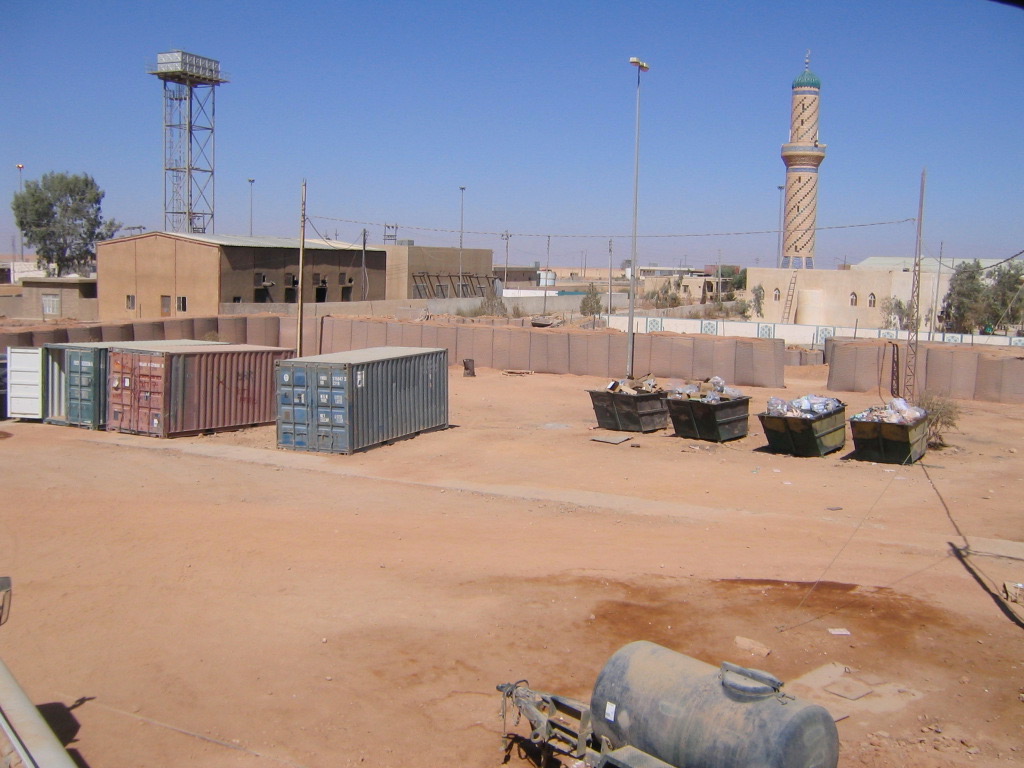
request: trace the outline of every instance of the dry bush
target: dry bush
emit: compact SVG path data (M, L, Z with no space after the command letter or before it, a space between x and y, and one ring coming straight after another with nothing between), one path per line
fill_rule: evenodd
M927 411L927 433L928 445L937 449L946 446L943 433L950 430L956 430L958 420L961 414L959 405L953 400L941 395L925 392L916 404Z

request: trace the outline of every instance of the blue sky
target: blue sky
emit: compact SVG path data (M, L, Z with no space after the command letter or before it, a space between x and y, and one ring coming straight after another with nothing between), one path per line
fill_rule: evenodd
M105 191L104 214L132 226L163 227L162 86L148 71L159 52L180 49L219 60L230 82L218 89L216 107L216 232L247 235L251 176L255 235L298 236L301 180L307 179L310 222L325 235L356 242L366 221L371 243L383 240L383 223L398 223L398 236L428 245L458 245L461 185L465 190L464 245L494 249L496 264L505 260L499 232L510 231L510 263L607 264L609 235L616 265L630 255L636 74L628 59L637 55L652 66L643 78L638 256L642 264L775 263L777 235L724 235L776 229L784 167L778 153L788 136L790 86L810 48L812 70L823 80L821 140L829 146L820 177L817 261L822 268L875 255L913 255L916 225L854 226L916 217L921 170L928 168L924 252L956 258L1003 258L1024 249L1024 11L987 0L875 0L807 3L718 0L449 2L180 2L173 4L13 0L0 31L0 190L0 254L17 238L8 201L18 187L18 162L27 181L51 170L92 174Z

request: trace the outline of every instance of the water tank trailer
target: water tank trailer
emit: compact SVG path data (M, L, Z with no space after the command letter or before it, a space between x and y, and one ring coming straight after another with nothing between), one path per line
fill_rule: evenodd
M826 709L781 692L784 683L770 674L724 662L718 668L651 642L639 641L624 646L611 657L598 676L589 704L570 698L531 690L524 681L497 686L503 697L503 715L510 705L529 721L531 732L529 739L545 760L564 755L592 768L837 768L839 741L834 720ZM510 736L509 747L524 737Z

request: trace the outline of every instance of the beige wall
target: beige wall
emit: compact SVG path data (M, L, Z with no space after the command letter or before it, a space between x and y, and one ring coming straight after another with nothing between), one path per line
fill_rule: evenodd
M237 299L242 303L294 303L297 291L290 291L288 276L298 277L298 249L225 246L197 241L165 233L149 233L144 235L107 241L97 245L97 275L99 283L99 313L103 320L155 319L162 316L161 296L169 297L169 317L212 316L218 314L221 303L232 303ZM319 294L323 301L361 300L365 283L367 300L383 299L385 295L385 253L379 249L367 249L364 273L362 249L308 248L305 253L303 282L306 301L312 303L318 296L313 278L318 278L325 283ZM135 296L135 309L128 309L127 296ZM184 296L186 310L178 311L179 301ZM263 281L274 284L262 288Z
M361 249L339 248L335 249L307 248L304 253L303 280L304 299L306 303L315 303L318 296L326 302L358 301L362 299L365 283L367 300L376 300L385 298L385 283L386 255L378 248L367 248L365 260L365 278L363 267L363 254ZM298 290L289 284L288 276L298 277L298 250L291 248L261 248L234 246L224 246L221 265L222 283L220 298L221 303L233 303L237 297L243 303L296 303ZM263 276L275 285L262 288L256 285L257 278ZM318 278L325 283L317 294Z
M206 316L217 315L219 278L218 267L219 255L217 246L168 236L162 233L112 240L97 244L97 274L99 290L99 315L102 320L134 320L144 318ZM162 296L169 296L169 311L165 316L162 312ZM185 297L185 311L179 312L177 308L180 297ZM130 309L126 299L134 295L135 307Z
M894 297L909 303L913 276L911 272L874 270L842 270L749 268L747 274L747 293L760 284L764 289L764 321L784 323L783 312L792 275L796 272L797 279L789 322L823 325L859 326L876 328L882 325L881 305L885 298ZM922 272L920 298L921 329L929 329L935 301L936 278L939 277L938 306L948 290L949 272L937 277L936 273ZM857 306L851 306L851 294L856 294ZM773 298L776 289L779 293L778 301ZM874 293L874 308L869 299Z
M389 245L385 247L388 257L387 280L387 299L414 298L413 275L424 272L433 275L458 275L460 271L460 249L444 247L407 246ZM486 249L472 249L466 248L461 251L461 274L488 277L493 276L493 251Z
M60 278L25 278L23 282L18 317L29 319L69 319L89 321L98 319L98 301L95 297L96 283L91 280L83 282L74 279ZM57 296L57 313L44 313L44 296Z

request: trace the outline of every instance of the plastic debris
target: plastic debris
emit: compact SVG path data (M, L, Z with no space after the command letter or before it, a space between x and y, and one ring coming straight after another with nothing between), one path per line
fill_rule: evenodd
M661 387L654 376L648 374L647 376L630 379L621 379L612 381L606 386L607 391L629 394L654 393L663 391Z
M668 397L676 399L693 399L708 403L717 403L743 397L743 393L739 390L726 384L721 377L715 376L706 380L700 381L673 382L673 386L668 391Z
M786 401L776 397L769 398L766 408L767 415L779 417L787 417L814 418L837 411L845 407L842 402L835 398L809 394L790 401Z
M893 424L914 424L927 416L927 412L919 407L909 405L904 398L894 398L885 406L873 406L851 417L852 420L858 421L881 422Z

